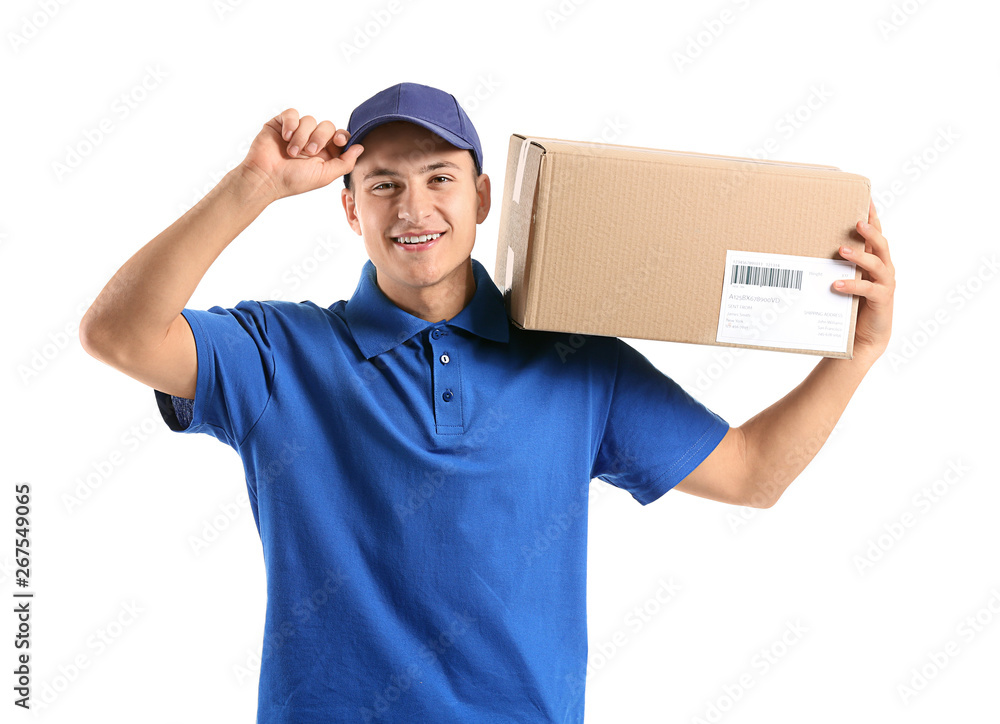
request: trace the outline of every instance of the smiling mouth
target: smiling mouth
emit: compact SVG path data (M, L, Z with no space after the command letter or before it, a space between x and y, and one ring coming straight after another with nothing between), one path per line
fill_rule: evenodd
M417 245L438 239L444 232L424 235L410 235L398 237L391 237L394 242L404 245Z

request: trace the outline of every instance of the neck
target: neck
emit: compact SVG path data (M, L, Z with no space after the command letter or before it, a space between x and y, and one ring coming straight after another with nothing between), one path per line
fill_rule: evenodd
M472 299L476 290L475 276L470 257L465 264L456 269L452 274L434 285L426 287L418 287L396 286L391 280L380 278L376 268L376 280L379 287L394 304L405 311L428 322L438 322L442 320L449 320L465 308Z

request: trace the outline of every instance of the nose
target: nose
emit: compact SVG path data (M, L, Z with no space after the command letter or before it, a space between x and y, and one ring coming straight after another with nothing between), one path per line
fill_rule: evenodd
M399 196L398 217L415 223L430 215L433 207L430 190L420 184L409 184Z

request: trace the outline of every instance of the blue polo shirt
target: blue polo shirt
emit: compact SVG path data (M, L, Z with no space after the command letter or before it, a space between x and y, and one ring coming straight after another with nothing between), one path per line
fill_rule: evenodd
M618 338L522 330L508 322L501 293L482 264L472 259L477 290L469 304L452 319L429 323L395 306L377 286L373 263L366 262L352 298L323 308L310 301L241 301L233 308L183 309L198 348L196 397L191 401L154 391L159 408L170 430L211 434L239 453L265 560L267 600L258 697L257 722L299 724L350 722L470 724L583 723L587 658L586 591L588 492L593 477L618 486L646 506L676 485L714 449L730 426L652 365L643 355Z

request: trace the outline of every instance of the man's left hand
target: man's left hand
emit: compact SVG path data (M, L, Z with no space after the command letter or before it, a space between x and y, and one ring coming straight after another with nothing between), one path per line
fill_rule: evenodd
M870 201L868 224L860 220L857 224L858 233L867 241L863 252L853 250L848 247L841 247L840 251L843 258L854 263L862 269L862 279L837 281L833 287L833 291L848 294L856 294L864 298L859 301L853 356L872 363L886 350L890 336L895 282L895 271L889 255L888 243L883 234L873 201Z

